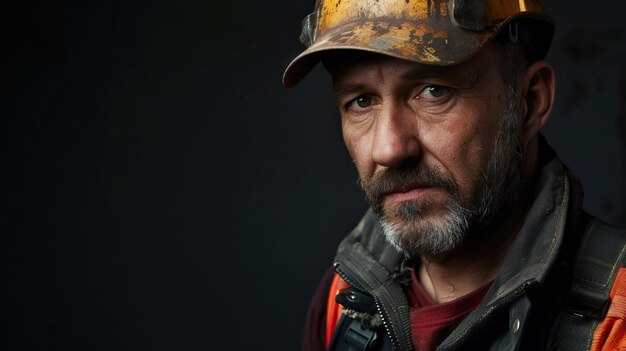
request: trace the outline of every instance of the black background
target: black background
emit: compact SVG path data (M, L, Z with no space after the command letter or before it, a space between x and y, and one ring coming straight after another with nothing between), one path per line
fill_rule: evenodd
M296 89L286 91L281 84L282 69L301 50L298 41L301 19L313 9L313 1L114 1L5 1L0 5L1 27L0 107L2 148L2 210L0 214L1 312L0 350L222 350L297 350L308 301L343 235L356 223L366 206L356 182L356 174L341 141L339 119L330 96L328 76L319 68ZM624 226L626 199L624 168L626 161L626 80L624 30L619 26L625 3L565 1L551 1L546 6L557 22L556 42L550 55L559 76L559 98L553 119L544 134L582 179L587 191L586 206L591 212L612 223Z

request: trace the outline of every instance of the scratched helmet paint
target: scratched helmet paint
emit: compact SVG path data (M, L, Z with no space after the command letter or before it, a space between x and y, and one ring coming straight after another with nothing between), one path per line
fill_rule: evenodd
M283 77L284 86L291 87L298 83L320 60L323 55L333 50L359 50L387 55L416 62L443 66L463 62L475 54L506 27L514 41L518 34L524 36L532 47L536 59L541 59L546 55L554 32L552 19L543 14L542 0L317 0L315 11L304 19L300 40L307 48L288 65ZM519 32L517 24L523 24Z

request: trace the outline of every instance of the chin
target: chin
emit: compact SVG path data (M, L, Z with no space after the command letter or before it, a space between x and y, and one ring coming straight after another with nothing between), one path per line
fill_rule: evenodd
M468 222L465 217L453 211L449 211L443 216L435 216L435 218L426 218L430 216L425 215L409 218L401 218L404 216L389 216L385 215L378 218L384 235L388 242L404 255L408 259L416 259L420 257L428 257L433 256L453 250L461 246L465 238L468 226Z

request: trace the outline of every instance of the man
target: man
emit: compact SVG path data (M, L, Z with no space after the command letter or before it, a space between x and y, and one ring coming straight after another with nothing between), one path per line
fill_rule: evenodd
M341 115L344 140L357 168L361 184L372 207L339 247L332 271L324 278L310 308L303 346L307 350L585 350L616 349L626 344L622 298L626 300L626 271L621 270L625 250L623 234L599 222L581 210L582 188L574 176L560 161L538 132L550 118L555 95L555 73L545 58L553 33L552 20L543 14L540 1L317 0L316 11L305 19L301 40L309 47L286 68L284 84L292 87L320 60L333 77L333 90Z

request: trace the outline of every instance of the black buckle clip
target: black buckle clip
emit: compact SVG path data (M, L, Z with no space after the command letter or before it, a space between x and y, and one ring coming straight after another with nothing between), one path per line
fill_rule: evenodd
M376 345L379 339L378 330L376 329L371 329L364 327L360 320L352 319L350 324L345 334L345 342L350 345L349 350L351 351L355 350L362 351L372 350Z
M600 292L590 290L575 286L572 290L570 298L570 302L569 311L575 315L580 317L594 319L601 319L605 316L610 304L610 300L608 296Z

